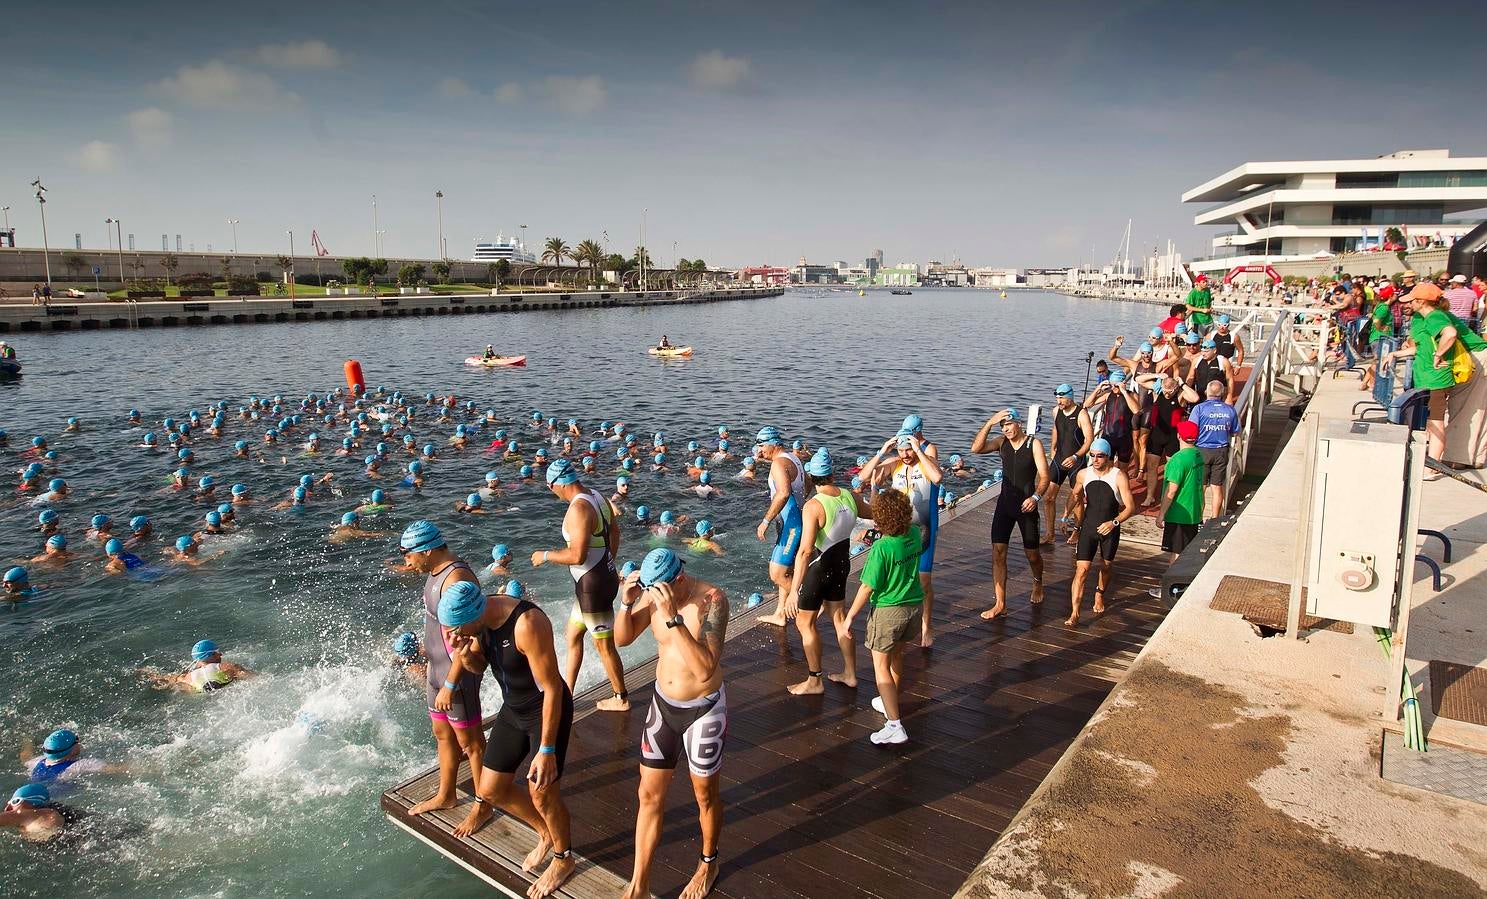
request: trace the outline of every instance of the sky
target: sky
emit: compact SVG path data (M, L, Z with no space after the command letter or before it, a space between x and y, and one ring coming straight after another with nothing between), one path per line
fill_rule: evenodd
M1185 256L1206 255L1217 228L1195 226L1180 193L1246 160L1371 157L1404 148L1445 147L1460 156L1487 156L1487 118L1480 114L1487 4L1437 2L1414 9L1397 3L1141 2L976 3L684 2L671 3L285 2L167 4L156 0L100 4L10 0L2 15L9 35L0 113L0 198L23 246L41 244L32 179L48 187L47 224L52 246L105 247L105 218L117 217L143 250L179 233L187 248L231 250L235 225L239 251L260 253L307 252L312 229L335 255L371 254L380 228L384 256L438 256L440 190L448 255L467 258L476 240L526 232L529 246L556 235L572 246L589 237L627 254L645 236L653 259L666 266L679 256L730 266L861 260L881 248L888 263L937 260L1022 268L1111 261L1131 220L1133 257L1172 240Z

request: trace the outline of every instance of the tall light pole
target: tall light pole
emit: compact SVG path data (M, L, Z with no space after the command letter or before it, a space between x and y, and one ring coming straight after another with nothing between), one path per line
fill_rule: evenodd
M441 190L436 190L435 198L436 197L438 212L438 241L436 246L436 250L441 260L448 257L445 251L442 223L442 200L444 196Z
M0 208L3 209L4 219L4 227L8 232L10 225L9 227L8 212L12 208L8 205L1 207Z
M122 258L122 241L121 220L117 218L106 218L105 225L114 224L118 234L118 239L116 243L118 254L118 259L121 285L125 282L123 256Z
M372 198L373 230L373 257L380 256L379 236L382 232L379 230L377 198L373 193Z
M526 248L525 239L528 225L520 223L519 228L521 232L521 248L524 253L526 252Z
M45 197L46 189L40 182L39 178L31 183L36 190L36 198L39 206L44 246L44 262L46 282L50 289L52 281L50 272L49 255L49 247L46 228L45 215Z
M640 269L641 273L640 286L642 292L646 291L647 276L647 268L646 264L648 253L645 246L646 234L646 219L649 208L643 208L640 235Z
M377 256L381 257L385 244L385 238L386 230L378 230L376 233Z
M288 276L289 282L289 289L291 300L295 298L295 255L293 234L292 230L287 230L290 247L290 264Z
M233 247L233 253L235 257L238 253L238 241L236 229L236 225L241 221L237 219L230 218L226 221L232 227Z

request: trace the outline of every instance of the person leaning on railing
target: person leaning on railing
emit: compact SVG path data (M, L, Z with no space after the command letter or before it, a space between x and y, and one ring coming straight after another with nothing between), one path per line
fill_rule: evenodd
M1409 321L1409 335L1403 346L1384 357L1385 366L1400 358L1413 358L1414 387L1429 390L1427 431L1429 456L1458 468L1480 468L1487 464L1487 373L1487 341L1472 332L1463 321L1446 309L1441 289L1429 283L1416 286L1408 296L1414 314Z

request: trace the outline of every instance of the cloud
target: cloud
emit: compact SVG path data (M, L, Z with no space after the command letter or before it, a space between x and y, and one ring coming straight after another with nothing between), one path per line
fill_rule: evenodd
M508 82L499 86L495 92L495 97L498 102L505 104L511 104L519 102L524 98L526 92L520 83Z
M257 60L266 65L300 69L321 69L337 67L342 62L340 54L336 49L319 40L298 41L281 44L269 44L259 47L255 54Z
M594 111L603 104L607 96L607 91L603 81L598 75L588 76L549 76L541 82L542 92L563 112L570 115L586 115Z
M213 60L197 66L183 65L173 77L162 80L155 85L157 89L181 102L194 107L219 110L251 108L260 109L300 104L298 95L284 91L271 77L219 61Z
M170 143L172 136L173 117L169 113L156 107L148 107L133 111L125 115L125 121L137 146L152 149L158 149Z
M459 98L468 97L476 93L468 83L461 79L453 77L447 77L439 81L436 89L439 96L447 98Z
M689 78L696 87L706 90L728 91L737 87L750 75L751 63L747 58L725 56L721 50L712 50L698 55L688 67Z
M79 147L68 155L69 161L81 168L91 171L101 172L113 169L117 161L118 153L118 147L114 144L102 141L94 140Z

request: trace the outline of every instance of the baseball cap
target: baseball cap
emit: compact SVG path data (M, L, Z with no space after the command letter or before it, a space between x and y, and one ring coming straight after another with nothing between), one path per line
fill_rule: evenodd
M1176 432L1180 440L1190 443L1196 441L1199 433L1199 427L1195 422L1189 421L1182 421L1177 425Z

